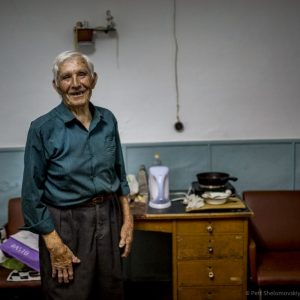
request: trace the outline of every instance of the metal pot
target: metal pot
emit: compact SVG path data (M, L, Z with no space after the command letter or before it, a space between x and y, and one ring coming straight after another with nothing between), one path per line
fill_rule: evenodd
M239 179L235 177L231 177L228 173L218 172L205 172L203 173L199 173L196 175L200 186L214 186L212 187L224 186L229 180L233 181L237 181Z

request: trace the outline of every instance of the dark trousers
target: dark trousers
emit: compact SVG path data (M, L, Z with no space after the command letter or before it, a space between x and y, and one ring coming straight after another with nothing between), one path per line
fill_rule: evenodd
M43 292L46 300L88 300L92 299L107 300L120 300L124 299L121 250L118 246L120 237L121 221L121 211L118 199L116 198L108 200L101 203L88 206L84 206L68 208L61 208L49 207L57 231L64 242L81 261L79 264L73 264L74 272L74 280L69 283L58 283L57 278L53 279L51 275L51 266L49 253L44 243L42 238L40 238L40 263Z

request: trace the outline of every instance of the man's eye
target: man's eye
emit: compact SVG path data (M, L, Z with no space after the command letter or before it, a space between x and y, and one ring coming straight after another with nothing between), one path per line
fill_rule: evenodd
M67 80L71 77L67 75L63 76L62 75L61 80Z
M78 73L79 78L80 77L84 77L87 76L87 73L85 72L82 72Z

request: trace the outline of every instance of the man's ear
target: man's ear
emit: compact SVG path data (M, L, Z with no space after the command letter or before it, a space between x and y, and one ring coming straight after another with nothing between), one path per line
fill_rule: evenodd
M94 72L93 80L92 84L92 88L93 90L96 85L98 78L98 76L96 72Z
M57 92L59 94L61 94L59 87L57 86L55 80L54 81L53 79L52 84L54 88Z

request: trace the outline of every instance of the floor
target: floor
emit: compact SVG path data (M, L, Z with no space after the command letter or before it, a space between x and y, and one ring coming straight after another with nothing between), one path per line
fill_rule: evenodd
M26 299L35 300L42 300L42 298L39 292L35 290L34 291L27 289L18 289L18 291L10 289L2 289L1 292L1 299L6 300L28 300Z
M169 282L148 282L142 283L140 282L136 283L132 282L130 283L126 283L125 288L125 300L139 299L148 300L172 300L171 283ZM270 287L259 292L256 287L255 287L250 284L249 283L247 300L261 300L259 299L267 300L286 299L290 300L295 299L300 299L300 286L292 286L283 288L281 287ZM41 300L43 299L40 293L36 291L25 290L13 291L6 290L8 291L1 290L1 299L10 300L23 300L27 299L34 300ZM199 300L197 299L190 299L193 300ZM73 299L76 300L81 300L79 299ZM260 298L259 296L263 296Z
M137 283L131 282L132 283L127 283L125 289L126 289L125 294L125 300L139 299L146 300L172 300L172 286L171 282L148 282L140 283L142 282Z
M154 282L142 283L125 283L125 300L139 299L148 300L172 300L171 286L170 282L156 283ZM1 290L0 295L1 300L28 300L26 299L35 300L44 300L40 292L35 290L34 291L27 289L20 290ZM76 300L81 300L79 299L73 299Z

